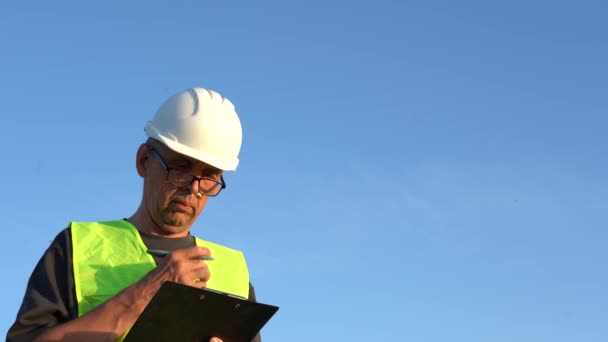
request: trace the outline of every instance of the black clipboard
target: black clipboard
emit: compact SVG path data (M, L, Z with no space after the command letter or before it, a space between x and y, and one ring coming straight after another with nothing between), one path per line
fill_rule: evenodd
M160 341L202 341L207 342L212 337L219 337L225 342L250 342L261 329L276 312L279 308L275 306L254 302L225 293L204 288L201 289L172 282L164 282L125 337L124 342Z

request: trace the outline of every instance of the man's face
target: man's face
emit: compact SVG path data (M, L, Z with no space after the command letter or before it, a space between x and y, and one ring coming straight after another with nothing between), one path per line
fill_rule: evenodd
M164 235L173 235L187 232L203 209L208 199L207 196L197 195L198 189L198 184L196 180L188 186L180 188L167 182L167 172L158 158L154 154L154 150L169 169L177 169L197 177L210 177L219 180L221 171L202 162L177 153L159 143L153 143L149 146L144 144L140 149L142 154L143 171L144 185L143 202L148 216Z

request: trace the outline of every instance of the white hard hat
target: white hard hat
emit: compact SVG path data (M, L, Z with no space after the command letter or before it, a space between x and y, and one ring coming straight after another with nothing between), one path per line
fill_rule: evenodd
M144 129L147 136L161 142L174 151L193 158L225 171L235 171L239 162L238 155L240 150L242 139L241 125L233 104L216 92L200 88L190 88L171 97L163 103L151 121L148 121Z

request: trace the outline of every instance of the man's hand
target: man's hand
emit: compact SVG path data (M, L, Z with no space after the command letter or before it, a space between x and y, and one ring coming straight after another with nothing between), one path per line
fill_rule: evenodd
M149 280L162 282L167 281L171 281L199 288L206 287L207 282L211 276L209 268L202 258L211 256L209 249L204 247L194 247L176 250L169 254L157 268L149 273L147 277L152 278Z
M210 255L209 249L202 247L194 247L174 251L163 260L155 269L151 271L139 281L125 289L107 301L81 317L53 327L47 330L38 337L37 341L80 341L84 340L83 336L93 333L101 340L113 341L130 328L148 304L163 282L172 281L199 288L205 287L207 282L210 278L210 270L201 257ZM212 338L210 342L223 342L217 338Z

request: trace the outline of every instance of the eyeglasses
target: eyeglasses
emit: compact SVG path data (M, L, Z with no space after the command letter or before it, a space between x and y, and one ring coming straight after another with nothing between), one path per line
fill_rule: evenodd
M197 177L189 174L182 170L168 167L162 158L154 148L150 147L151 151L158 160L167 173L167 182L179 188L189 187L196 179L198 182L199 193L206 196L212 197L216 196L227 186L221 174L219 181L215 179L207 177Z

